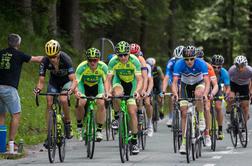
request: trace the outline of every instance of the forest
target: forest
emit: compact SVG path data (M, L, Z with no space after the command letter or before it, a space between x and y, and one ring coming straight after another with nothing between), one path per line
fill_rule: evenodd
M1 0L0 3L0 48L5 48L7 35L12 32L20 34L23 39L24 50L31 54L35 53L44 54L43 49L45 41L53 38L59 40L63 49L79 61L83 60L83 52L91 46L95 46L101 49L99 38L106 38L111 40L115 44L119 41L123 40L140 44L145 56L157 58L158 62L163 66L172 55L173 49L179 45L189 45L202 46L207 57L210 57L215 54L222 54L225 58L227 67L231 65L234 57L240 54L245 54L251 64L252 44L252 0L142 0L7 0ZM109 48L105 48L104 56L114 51ZM103 47L110 47L108 43Z

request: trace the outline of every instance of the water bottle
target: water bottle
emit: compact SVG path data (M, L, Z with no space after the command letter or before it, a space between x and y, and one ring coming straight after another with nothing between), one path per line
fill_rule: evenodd
M5 153L6 151L6 139L7 127L4 125L0 125L0 153Z
M22 153L23 151L24 140L22 139L20 139L18 147L18 153Z

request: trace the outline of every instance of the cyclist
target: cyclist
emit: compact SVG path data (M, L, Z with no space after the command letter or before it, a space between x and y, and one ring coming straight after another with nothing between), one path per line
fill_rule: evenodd
M35 89L34 88L34 93L37 94L43 89L45 82L46 70L50 70L50 75L49 82L47 88L47 93L67 93L70 95L75 89L77 85L76 76L75 78L74 70L71 59L65 52L61 51L60 45L58 41L54 40L49 40L45 45L45 52L47 56L43 58L42 62L40 63L39 74L39 78L38 83ZM72 130L71 125L70 112L67 99L67 96L59 96L59 99L62 105L64 114L64 120L66 132L66 138L71 140L72 136ZM53 96L47 96L47 109L48 111L52 109L51 107L53 103ZM44 145L47 149L47 145L48 143L46 138L46 140ZM46 114L46 118L48 121L48 114Z
M163 79L164 79L164 75L162 70L161 67L156 65L156 59L154 58L149 58L151 59L147 58L149 59L148 62L150 64L152 72L154 85L153 86L153 90L154 94L158 94L162 93L161 92L161 88ZM159 95L158 96L158 102L160 107L159 111L160 119L163 119L163 101L161 96Z
M247 58L243 55L238 55L234 60L234 65L230 67L228 71L229 73L230 79L230 83L231 91L229 96L230 102L229 100L228 108L226 114L230 114L232 102L234 101L232 99L235 95L235 93L239 93L240 96L244 96L241 99L241 107L243 111L244 115L245 122L247 123L247 121L249 117L249 94L252 94L251 80L252 78L252 67L248 65L248 63Z
M230 92L230 81L228 73L228 71L223 67L222 66L224 63L224 59L222 55L220 55L216 54L215 56L214 54L211 60L211 63L217 77L219 90L218 89L218 93L214 96L218 97L223 95L221 84L224 84L225 88L224 87L225 91L224 93L228 96ZM215 109L217 113L218 131L218 138L219 140L223 140L224 136L222 129L223 120L222 107L222 100L217 99L217 100L215 103Z
M211 146L211 138L209 134L209 130L211 127L211 123L210 106L210 100L206 100L205 109L204 114L200 113L199 116L204 116L205 118L206 127L204 135L206 140L205 144L209 147ZM208 74L210 79L210 85L212 88L210 92L209 93L209 99L213 99L213 95L214 96L217 94L218 90L218 85L217 78L214 71L213 67L208 63L206 62L208 70ZM195 51L196 57L201 59L204 60L204 53L202 49L203 48L196 48Z
M179 59L183 58L183 52L184 46L180 45L175 48L173 52L173 57L170 59L169 60L166 67L166 72L163 81L162 86L162 90L161 97L163 97L163 95L166 91L167 87L168 84L170 86L170 90L171 92L171 87L172 83L173 73L175 64ZM170 111L168 115L168 120L166 124L169 127L173 126L172 125L172 112L173 106L172 108L171 100L169 100L169 109Z
M180 77L181 79L181 97L184 98L195 98L193 97L200 98L207 98L209 90L210 84L209 78L208 75L208 71L206 63L202 60L198 58L196 58L195 51L195 47L193 46L187 46L183 51L183 59L178 60L175 65L174 68L172 88L172 91L174 100L178 100L178 81ZM181 154L185 154L186 153L185 144L186 143L185 134L186 113L188 108L188 102L186 101L181 101L180 104L180 108L182 116L182 131L183 135L182 140L182 144L180 148L180 152ZM196 103L196 107L198 112L203 112L203 101L201 100L202 101L197 100ZM202 117L199 117L199 126L200 130L204 130L205 126L204 117L200 116Z
M110 62L108 66L108 73L105 84L105 97L109 97L111 93L110 90L112 78L113 78L112 91L113 96L117 96L128 95L133 96L136 98L131 98L127 100L127 104L130 117L130 123L132 134L132 149L131 149L133 154L139 154L139 149L137 145L137 125L138 123L136 114L137 108L135 99L139 99L140 95L139 94L142 86L141 65L139 61L135 55L130 54L130 44L124 41L120 41L116 46L116 55ZM114 105L115 111L120 110L120 100L114 100ZM118 115L114 117L118 119Z
M86 58L87 60L79 64L76 70L76 76L78 83L78 87L76 93L77 98L79 99L78 106L76 109L77 126L77 130L80 135L79 139L80 138L82 138L82 120L84 116L85 112L84 108L86 104L87 100L85 99L79 98L82 96L86 96L103 97L104 89L104 82L107 74L108 68L106 64L100 60L101 55L99 50L95 48L89 48L86 52ZM98 142L102 141L103 137L102 132L102 127L105 121L105 116L106 114L104 100L102 99L98 99L96 100L97 106L96 119L97 127L96 138Z
M134 43L130 45L130 53L136 55L141 65L141 69L143 80L143 87L141 91L141 96L143 97L145 105L147 116L147 129L148 127L147 133L149 137L152 137L153 135L153 130L152 119L153 109L151 103L150 97L149 96L152 90L153 86L153 78L151 73L151 69L150 65L146 64L146 62L143 56L140 56L141 52L141 49L139 45ZM137 100L138 110L139 120L140 122L143 121L143 114L141 110L142 110L143 102L142 104L141 100Z

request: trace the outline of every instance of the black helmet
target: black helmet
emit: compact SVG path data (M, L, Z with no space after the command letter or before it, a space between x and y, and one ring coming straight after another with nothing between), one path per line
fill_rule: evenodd
M214 54L211 60L211 64L214 65L223 65L224 63L224 57L221 55L216 54L215 56Z

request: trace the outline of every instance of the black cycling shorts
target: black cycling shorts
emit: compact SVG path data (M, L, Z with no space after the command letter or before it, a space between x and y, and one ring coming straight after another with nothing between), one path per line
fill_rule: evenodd
M231 81L230 82L231 91L233 92L237 95L238 92L239 94L239 96L245 96L247 97L242 97L241 100L249 100L249 87L248 83L247 85L239 85Z
M126 83L128 82L124 82L123 80L120 80L122 86L124 91L124 95L129 96L131 95L131 92L133 87L132 82Z
M195 89L198 85L202 84L202 81L201 81L197 83L192 85L186 84L182 82L181 83L181 97L184 98L195 98Z
M94 96L94 97L98 95L98 84L95 85L90 87L91 86L89 86L85 84L84 85L85 91L85 95L88 96Z

